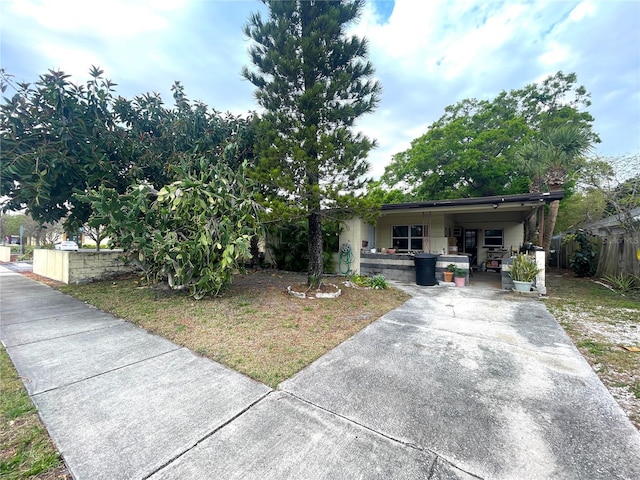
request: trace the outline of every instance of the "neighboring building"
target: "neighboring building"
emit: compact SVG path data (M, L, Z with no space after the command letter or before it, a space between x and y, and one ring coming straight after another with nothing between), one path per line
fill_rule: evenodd
M590 223L584 226L583 229L594 235L603 236L621 234L627 232L627 228L623 225L622 225L618 216L612 216ZM640 207L631 210L628 214L628 218L640 224Z

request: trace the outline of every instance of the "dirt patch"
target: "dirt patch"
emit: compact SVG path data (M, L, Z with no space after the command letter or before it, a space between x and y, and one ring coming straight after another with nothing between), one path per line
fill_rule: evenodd
M35 274L31 272L19 272L24 276L43 284L54 287L64 285L63 283L52 279Z
M624 296L611 291L596 283L597 279L577 278L571 272L551 269L547 276L548 297L544 300L550 311L557 319L604 384L636 427L640 430L640 352L630 351L622 347L640 347L640 302L637 296L630 295Z

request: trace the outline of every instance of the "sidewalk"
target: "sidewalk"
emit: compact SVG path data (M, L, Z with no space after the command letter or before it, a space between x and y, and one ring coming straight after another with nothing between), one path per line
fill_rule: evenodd
M415 286L403 286L416 296L273 390L238 373L0 266L0 337L20 374L43 420L75 480L87 479L318 478L443 479L511 478L640 479L640 436L544 306L535 300L513 301L510 296L466 289L427 289Z

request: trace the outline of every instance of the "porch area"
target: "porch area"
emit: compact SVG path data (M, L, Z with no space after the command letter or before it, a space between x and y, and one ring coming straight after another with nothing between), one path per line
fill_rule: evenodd
M509 274L512 257L502 258L501 268L489 269L476 267L470 264L470 255L436 255L435 278L440 285L454 285L443 281L443 272L447 270L448 265L452 264L461 269L466 271L465 286L473 288L509 290L513 289L513 282ZM360 273L367 276L382 275L388 280L411 284L416 284L416 268L413 254L368 253L360 252ZM541 271L536 278L535 285L538 293L546 295L545 268L545 251L536 251L535 255L537 264Z

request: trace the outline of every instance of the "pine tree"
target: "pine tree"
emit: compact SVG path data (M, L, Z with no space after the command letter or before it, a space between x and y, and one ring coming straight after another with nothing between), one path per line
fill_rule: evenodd
M379 100L380 85L373 79L374 69L369 61L366 40L346 34L347 27L359 18L363 0L343 1L265 1L269 8L268 20L264 21L259 14L252 14L245 28L245 34L254 41L249 51L254 69L244 68L243 75L257 87L256 98L265 111L262 123L261 162L258 169L263 181L271 184L272 208L288 214L298 212L307 217L309 228L309 263L308 280L310 285L320 284L322 277L322 220L323 212L342 203L340 198L363 187L369 165L365 157L375 143L361 134L353 132L354 122L359 116L373 111Z

